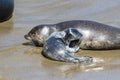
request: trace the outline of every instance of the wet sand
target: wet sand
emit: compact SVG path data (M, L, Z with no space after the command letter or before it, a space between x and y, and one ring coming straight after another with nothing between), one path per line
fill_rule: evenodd
M120 8L120 1L118 0L115 1L111 0L90 0L86 1L82 0L51 0L46 1L44 0L15 0L15 10L13 16L13 18L6 22L2 23L0 23L0 80L119 80L120 68L120 50L101 50L103 51L95 50L81 50L78 54L77 52L76 56L86 56L86 55L94 57L98 59L100 59L93 63L86 63L78 64L61 62L50 60L41 55L42 47L36 47L33 45L25 45L28 41L24 39L24 34L25 34L33 27L40 24L44 24L48 23L50 24L68 20L84 19L91 20L101 22L107 24L116 26L120 27L120 14L119 16Z

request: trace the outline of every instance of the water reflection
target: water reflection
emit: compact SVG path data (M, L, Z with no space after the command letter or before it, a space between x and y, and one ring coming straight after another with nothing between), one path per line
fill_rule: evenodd
M109 64L106 62L101 61L103 62L101 62L97 61L99 62L87 63L76 64L72 63L63 63L59 62L47 61L49 60L46 61L45 59L41 61L42 64L41 65L49 71L49 69L51 74L53 72L57 74L55 75L61 75L63 77L68 77L73 76L77 74L80 74L88 72L97 72L102 71L115 69L113 68L117 67L115 68L120 69L120 65L116 64L118 65Z
M50 60L41 55L42 48L38 47L34 48L36 47L32 47L28 46L31 47L27 50L26 51L25 53L28 54L32 55L36 54L41 57L40 58L41 67L43 67L45 71L47 71L49 73L53 74L57 76L58 76L62 75L60 76L65 77L73 76L77 74L89 72L93 71L97 72L105 70L114 69L114 68L116 65L119 70L120 66L118 63L117 65L109 64L110 63L114 61L116 59L112 58L114 59L111 58L111 60L106 60L110 58L108 57L109 58L105 58L98 56L100 57L97 57L98 55L95 57L94 62L90 63L79 63L81 64L75 63L69 63L56 61ZM85 53L88 52L86 53L90 53L90 56L96 56L93 54L91 54L91 51L84 51L84 55L89 55ZM81 53L80 51L77 56L82 56L80 55ZM100 55L102 56L106 56L109 54L104 54L106 55Z
M9 20L5 22L1 23L0 24L0 35L2 35L10 33L10 32L13 28L13 23L12 19Z
M21 78L21 76L23 80L26 79L25 77L27 77L28 80L30 79L34 79L35 77L40 78L41 78L42 75L42 79L50 79L59 80L76 76L76 75L80 75L86 73L92 73L96 72L107 71L116 69L120 69L120 62L119 49L117 52L116 50L110 51L89 51L83 50L85 51L80 51L80 53L77 53L76 57L77 56L83 56L87 55L90 56L95 57L94 62L90 63L79 63L81 64L75 63L70 63L55 61L46 58L41 54L42 50L42 47L29 46L20 44L16 44L16 45L8 47L8 48L0 50L1 51L0 56L1 61L0 62L0 68L1 74L5 76L7 78L9 78L12 80L14 79L10 76L14 76L15 79ZM34 74L34 77L29 77L32 76L33 76ZM115 52L114 53L114 54L111 53ZM10 79L6 79L8 80Z
M67 77L72 76L76 74L81 73L93 71L99 71L104 70L104 66L101 64L100 66L100 62L98 63L93 63L95 62L91 63L68 63L54 62L50 61L52 62L48 61L50 62L46 61L48 62L45 61L42 61L42 66L44 66L46 68L50 67L49 68L49 69L53 69L51 71L52 74L52 71L56 72L58 75L62 75L63 77Z

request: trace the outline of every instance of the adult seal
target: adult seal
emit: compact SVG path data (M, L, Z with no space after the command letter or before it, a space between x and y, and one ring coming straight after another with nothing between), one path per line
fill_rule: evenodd
M14 8L14 0L0 0L0 22L3 22L11 18L12 16L12 15Z
M73 56L73 53L78 51L79 49L79 45L81 42L82 38L82 34L80 33L79 32L77 29L69 28L67 29L63 30L65 31L57 32L53 32L48 38L45 42L43 48L43 55L51 59L59 61L70 62L78 63L85 62L90 62L92 61L92 57L87 56L79 57L80 58Z
M111 26L109 25L104 24L93 21L81 20L71 20L73 21L68 21L62 22L55 24L50 24L40 25L35 27L27 34L25 36L26 39L31 41L35 43L37 46L41 46L43 43L51 33L58 31L61 31L67 28L77 28L79 31L83 36L83 38L80 44L80 48L83 49L96 49L94 50L99 49L97 50L102 49L119 49L120 47L120 28Z

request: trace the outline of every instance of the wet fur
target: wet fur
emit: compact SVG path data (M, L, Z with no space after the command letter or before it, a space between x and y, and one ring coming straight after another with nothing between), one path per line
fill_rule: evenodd
M79 49L79 45L82 38L82 36L79 32L79 31L75 29L70 29L70 28L68 29L63 32L55 32L51 34L45 42L43 48L43 55L51 59L60 61L71 62L79 63L82 62L90 62L92 61L92 57L87 56L81 57L80 58L76 57L73 56L74 52L77 52ZM70 46L70 41L71 41L74 40L78 40L78 43L75 43L75 45L71 47ZM75 30L74 32L72 31ZM70 48L67 48L68 47ZM74 50L71 50L72 49Z

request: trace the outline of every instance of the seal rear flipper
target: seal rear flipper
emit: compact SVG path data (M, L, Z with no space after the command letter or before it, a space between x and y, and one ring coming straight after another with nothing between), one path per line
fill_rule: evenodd
M67 57L66 55L64 60L67 62L79 63L84 62L92 62L93 60L93 58L89 56L77 57L75 57L69 54L67 54Z
M93 58L89 56L84 56L79 58L79 62L93 62Z

